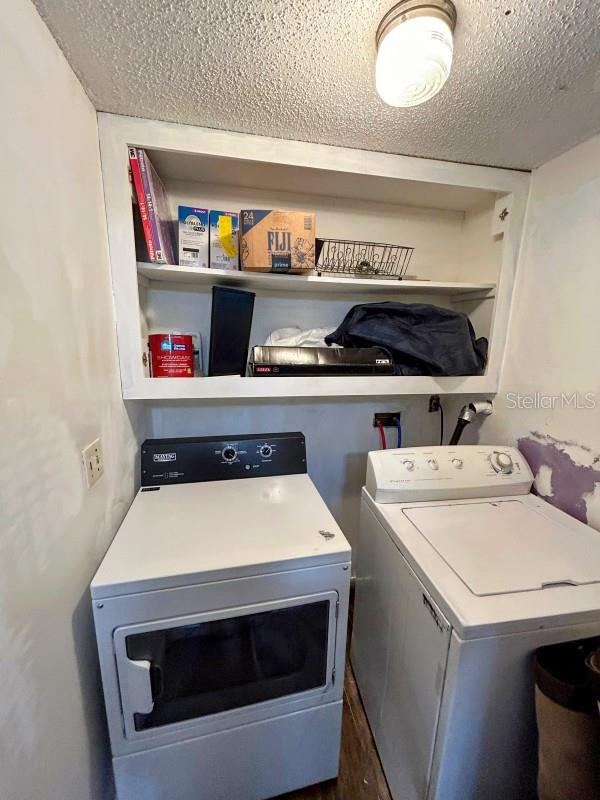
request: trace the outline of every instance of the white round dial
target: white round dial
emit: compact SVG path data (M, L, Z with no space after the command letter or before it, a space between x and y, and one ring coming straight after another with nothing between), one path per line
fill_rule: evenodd
M500 452L493 452L490 457L492 467L497 473L510 474L513 470L513 462L511 457L508 453Z
M463 460L459 458L455 458L451 460L453 465L456 469L461 469L463 466Z
M233 446L228 445L222 449L222 456L224 460L228 462L232 462L236 459L237 455L237 451Z
M434 459L429 459L428 461L429 467L433 470L438 470L439 466L438 462Z
M403 463L406 469L410 471L414 470L414 461L408 460L404 460Z

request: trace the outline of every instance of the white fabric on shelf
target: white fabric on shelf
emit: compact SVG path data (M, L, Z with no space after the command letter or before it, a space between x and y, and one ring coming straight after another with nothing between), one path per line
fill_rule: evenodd
M333 332L337 328L316 328L303 330L297 327L290 327L286 328L277 329L270 334L265 342L265 346L323 347L327 346L324 340L326 336ZM340 347L337 345L332 345L332 347Z

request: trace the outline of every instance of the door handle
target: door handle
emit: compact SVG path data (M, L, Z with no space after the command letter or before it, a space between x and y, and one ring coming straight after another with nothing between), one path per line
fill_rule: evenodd
M124 664L125 694L128 700L129 710L133 713L139 713L148 714L154 709L154 703L152 692L150 675L151 663L149 660L136 660L126 659Z
M565 579L561 580L558 580L546 582L542 582L541 587L543 589L560 587L567 586L577 586L578 584L576 580L570 579Z

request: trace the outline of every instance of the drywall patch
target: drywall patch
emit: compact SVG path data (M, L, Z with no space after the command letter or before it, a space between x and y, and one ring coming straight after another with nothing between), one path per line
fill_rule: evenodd
M546 499L553 497L552 480L552 470L547 464L542 464L535 476L534 483L535 488L538 494Z
M587 516L587 520L588 524L600 531L600 483L597 483L593 492L586 494L583 498L586 504Z
M600 483L600 456L594 454L590 448L571 441L558 440L549 435L535 432L518 440L518 445L536 477L542 476L541 487L536 486L537 491L552 504L583 522L593 522L588 516L588 504L590 497L594 497Z

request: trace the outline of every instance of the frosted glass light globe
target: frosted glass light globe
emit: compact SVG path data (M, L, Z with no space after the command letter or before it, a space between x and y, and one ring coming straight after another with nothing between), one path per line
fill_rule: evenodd
M449 25L442 19L431 16L420 16L410 18L390 27L383 35L379 42L376 65L376 90L386 104L397 107L411 107L421 104L436 95L443 87L450 73L453 55L453 34Z

